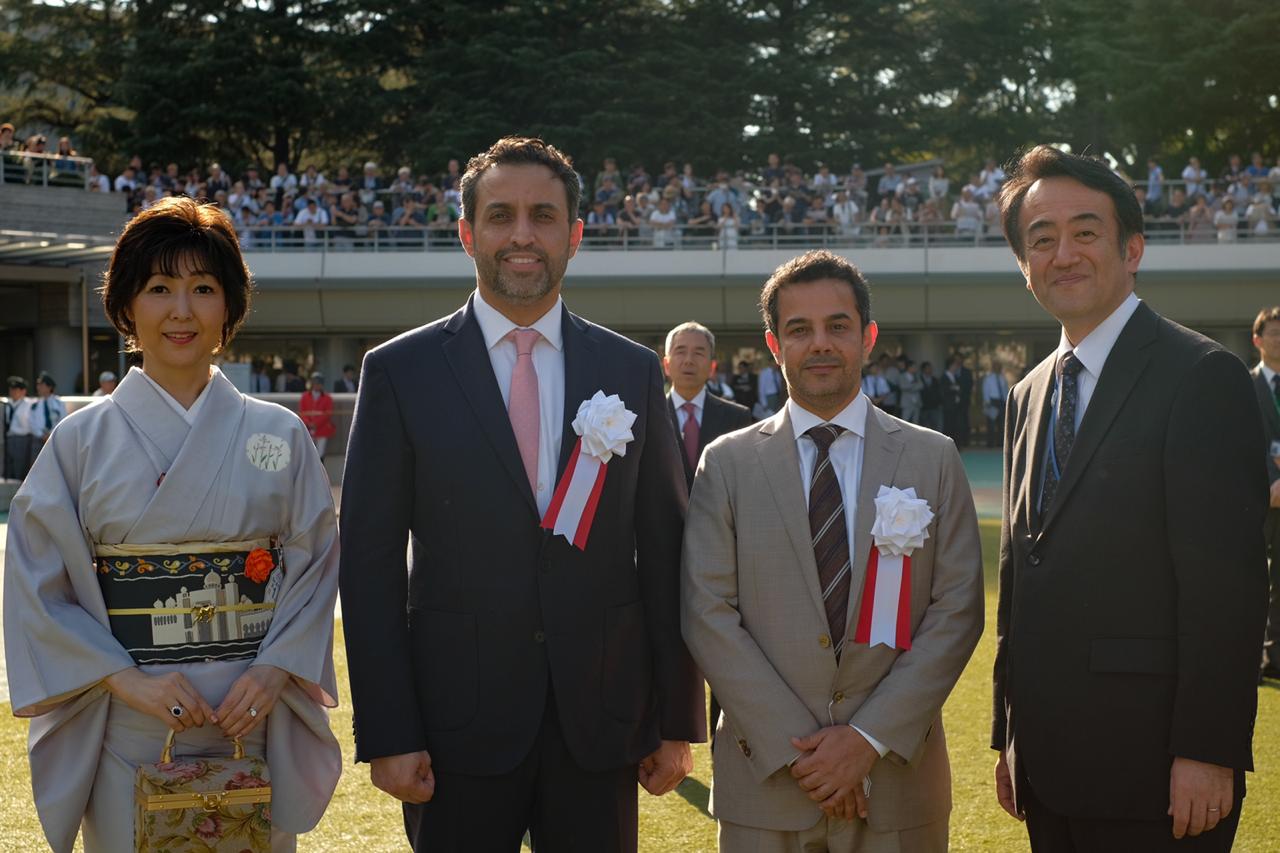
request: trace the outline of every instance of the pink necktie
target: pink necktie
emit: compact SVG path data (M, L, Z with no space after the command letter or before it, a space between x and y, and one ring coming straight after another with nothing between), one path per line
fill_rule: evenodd
M682 435L685 452L691 468L696 469L698 462L698 453L700 429L696 416L696 406L691 402L684 402L681 407L686 415L685 423L682 429Z
M538 483L540 428L540 410L538 380L532 359L532 349L541 335L536 329L514 329L506 337L516 345L517 357L511 380L508 403L508 414L530 484L536 496Z

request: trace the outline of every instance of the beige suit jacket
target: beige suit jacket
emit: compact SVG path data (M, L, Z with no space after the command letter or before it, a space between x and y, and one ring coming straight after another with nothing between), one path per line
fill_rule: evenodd
M831 724L853 723L889 747L889 754L874 765L868 822L875 831L901 830L946 818L951 806L949 769L940 711L982 633L984 600L980 546L973 500L958 452L950 439L869 407L856 512L853 572L844 650L837 666L821 598L793 429L787 409L759 425L724 436L705 450L692 492L684 539L682 581L682 624L685 640L725 711L716 725L712 813L720 820L772 830L797 831L813 826L823 815L790 775L788 764L797 754L790 737L805 736ZM910 651L855 644L852 639L870 551L875 496L880 486L913 487L935 512L924 547L911 555Z

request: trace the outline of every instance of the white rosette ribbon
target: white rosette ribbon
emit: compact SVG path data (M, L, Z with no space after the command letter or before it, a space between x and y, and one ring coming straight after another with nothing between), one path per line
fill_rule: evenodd
M901 489L882 484L875 499L876 513L871 532L873 538L858 621L855 629L854 642L874 646L880 644L893 648L905 650L910 648L911 553L924 546L934 514L927 501L918 497L914 488Z
M607 395L598 390L591 398L580 405L572 426L579 438L566 469L559 482L541 526L563 536L581 550L585 549L607 472L607 463L615 456L625 456L627 445L635 439L631 429L637 417L616 394Z

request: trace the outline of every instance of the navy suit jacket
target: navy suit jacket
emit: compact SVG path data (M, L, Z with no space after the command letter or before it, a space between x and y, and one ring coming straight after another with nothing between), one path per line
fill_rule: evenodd
M368 353L363 364L344 477L340 582L358 761L427 749L438 769L473 775L498 775L514 769L535 743L549 690L553 690L565 740L579 765L595 772L635 764L664 739L698 741L705 739L702 681L683 643L679 623L679 566L686 493L656 356L648 349L564 311L565 409L559 473L563 472L578 439L570 426L580 404L598 390L617 395L638 416L625 455L612 458L585 552L543 528L471 301L455 314L396 338Z
M698 457L700 458L706 447L720 436L752 425L755 421L750 411L746 407L719 397L709 391L704 397L703 418L699 428ZM697 467L690 466L681 441L680 446L680 456L685 476L687 487L691 490ZM679 420L668 393L667 400L668 412L677 435L677 441L680 441Z
M1010 754L1016 795L1028 781L1039 800L1063 816L1111 819L1167 819L1170 768L1174 755L1237 769L1236 794L1243 797L1244 770L1252 769L1251 739L1256 711L1256 684L1267 599L1267 574L1262 531L1268 500L1265 470L1258 455L1263 436L1257 400L1245 366L1222 346L1155 313L1144 303L1137 308L1114 345L1086 409L1053 502L1042 515L1038 503L1051 410L1055 357L1046 358L1011 390L1004 445L1004 488L992 746Z

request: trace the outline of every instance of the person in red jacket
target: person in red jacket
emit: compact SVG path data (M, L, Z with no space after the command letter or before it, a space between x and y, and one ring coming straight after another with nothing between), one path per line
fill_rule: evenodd
M321 457L325 456L328 439L334 435L336 431L332 418L333 400L330 394L325 391L323 374L316 372L311 375L307 390L302 395L298 411L300 418L306 426L314 442Z

